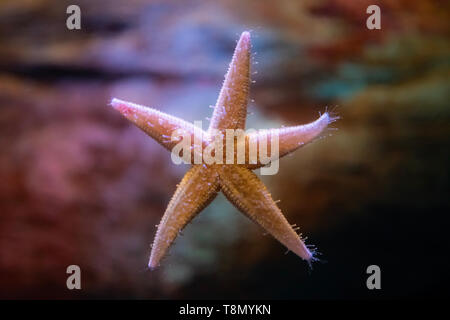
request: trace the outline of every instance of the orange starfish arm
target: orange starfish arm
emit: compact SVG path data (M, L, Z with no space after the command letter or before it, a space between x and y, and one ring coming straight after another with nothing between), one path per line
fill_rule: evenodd
M149 267L153 269L157 267L161 259L165 254L180 231L205 207L214 199L217 194L219 187L217 169L200 165L195 165L186 173L173 196L166 210L158 227L156 235L152 246L152 250L149 262Z
M203 144L206 140L206 133L199 128L188 122L176 117L167 114L152 108L143 106L129 102L124 101L114 98L111 102L111 106L120 112L125 117L164 147L170 151L172 151L173 147L180 141L178 140L171 141L172 134L176 131L190 135L191 143L191 147L197 141ZM198 149L192 148L190 150L196 150ZM198 150L201 151L201 145ZM193 152L190 153L193 157Z
M286 155L311 142L321 134L330 123L334 122L337 118L332 116L327 111L323 115L313 122L307 124L260 131L246 135L246 163L250 163L247 167L253 170L268 164L261 163L260 152L260 145L268 146L266 154L272 160L278 159ZM257 148L258 152L255 152L257 157L257 163L252 165L249 161L249 146L252 142L257 144ZM273 137L275 140L278 136L278 157L276 153L272 156L271 140Z
M288 248L302 258L309 261L312 257L312 254L305 245L302 240L285 218L260 179L252 172L246 168L241 166L224 166L219 174L221 190L225 195L235 206L252 220L258 224Z
M228 129L244 129L247 113L248 91L249 93L250 51L251 47L250 40L250 32L243 32L239 40L237 45L217 101L215 107L208 132L212 132L213 129L223 130Z

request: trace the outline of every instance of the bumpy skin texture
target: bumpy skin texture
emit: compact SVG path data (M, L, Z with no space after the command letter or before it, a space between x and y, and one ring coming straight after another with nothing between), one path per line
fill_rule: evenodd
M207 165L205 162L193 165L183 178L171 200L159 225L153 244L149 265L152 269L157 267L180 231L204 208L212 201L220 190L243 213L303 259L310 261L314 257L297 233L284 217L264 185L251 170L264 166L258 159L255 164L219 164ZM115 99L110 104L127 118L168 150L172 150L177 141L171 141L170 137L174 130L182 130L191 136L191 160L198 150L203 151L219 135L222 140L225 129L245 129L250 78L250 32L243 32L237 45L215 107L208 131L203 131L183 120L150 108ZM309 124L268 130L264 133L253 133L245 136L245 141L254 140L265 143L267 136L277 135L279 139L279 158L314 140L334 119L326 112L317 120ZM249 159L249 151L247 147L245 157Z

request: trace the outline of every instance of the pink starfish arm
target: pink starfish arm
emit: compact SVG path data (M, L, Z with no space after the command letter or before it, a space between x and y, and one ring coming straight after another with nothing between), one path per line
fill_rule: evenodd
M303 125L293 126L276 129L278 131L277 134L279 138L279 156L280 158L311 142L316 138L326 129L328 125L336 120L336 118L331 116L327 111L323 115L316 120L310 123Z
M180 231L205 207L215 198L219 189L218 176L217 170L212 167L208 167L201 165L195 165L187 172L178 186L166 210L158 227L156 235L152 246L152 250L148 266L152 269L157 267L161 259L165 254Z
M267 164L261 163L259 149L261 145L267 146L267 156L274 160L278 159L286 155L311 142L321 134L330 123L334 122L337 118L332 116L326 111L323 115L313 122L307 124L260 131L246 135L246 158L249 159L249 146L253 140L257 144L258 148L257 157L257 164L250 164L246 166L251 169L256 169ZM278 146L279 144L278 156L275 154L272 158L271 142L272 136L275 140L278 136ZM246 163L250 163L248 160Z
M251 47L250 40L250 32L243 32L239 40L237 45L217 101L215 107L208 131L211 133L213 129L223 130L228 129L244 129L247 113L248 91L249 93L250 51Z
M305 245L300 237L284 217L264 185L256 175L245 167L239 166L224 166L219 174L221 190L230 201L243 213L259 225L273 236L290 250L294 252L300 257L309 261L312 257L312 254Z
M173 147L181 140L171 140L172 134L178 131L178 133L183 134L190 135L191 145L194 146L195 142L198 141L202 144L206 144L207 133L195 126L193 124L181 119L167 114L152 108L143 106L129 102L124 101L114 98L111 102L111 106L120 112L125 117L164 147L170 151L172 151ZM201 151L202 145L198 148L191 147L191 151ZM193 156L193 152L191 152L191 156Z

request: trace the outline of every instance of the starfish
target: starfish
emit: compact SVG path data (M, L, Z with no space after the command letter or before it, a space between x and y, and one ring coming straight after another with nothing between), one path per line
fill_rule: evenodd
M227 199L245 215L268 232L291 251L309 262L314 260L314 250L307 247L301 237L283 215L263 183L252 170L268 165L258 157L256 161L239 164L232 163L220 164L208 164L203 160L198 164L193 164L178 185L158 226L154 240L148 266L152 269L156 268L181 230L216 197L219 191L223 192ZM170 152L178 142L170 138L175 130L182 130L191 136L190 156L194 159L195 153L205 151L217 138L222 140L226 129L245 129L250 78L250 53L251 49L250 32L244 31L239 39L211 118L208 130L204 131L193 124L155 109L113 98L110 105ZM281 158L318 137L328 125L337 118L326 112L315 121L304 125L279 128L245 135L245 141L258 141L258 146L269 137L277 136L279 140L279 152L271 161ZM244 157L249 158L249 150L246 145Z

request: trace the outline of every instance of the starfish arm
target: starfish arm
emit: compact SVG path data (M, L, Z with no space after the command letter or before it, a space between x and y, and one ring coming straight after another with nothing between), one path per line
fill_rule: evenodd
M153 269L157 267L160 261L167 251L180 231L204 208L215 198L219 189L218 174L214 168L201 165L194 165L186 174L178 186L166 210L158 227L157 232L152 247L149 263L149 267Z
M209 132L215 129L219 130L232 129L244 129L247 113L247 107L250 76L249 77L250 67L250 53L251 45L249 32L243 32L238 42L231 62L218 98L210 123Z
M248 163L247 168L252 169L256 169L267 164L261 162L261 152L260 148L261 144L267 145L267 157L269 157L271 161L278 159L286 155L311 142L321 134L328 125L336 120L336 117L332 116L327 112L316 120L307 124L295 126L285 127L277 129L263 130L259 132L251 133L246 136L246 163ZM254 158L258 160L256 164L252 164L247 160L250 158L249 153L251 143L257 144L257 151ZM278 154L272 154L272 138L276 139L278 136Z
M303 242L301 238L294 230L283 215L264 185L258 177L252 172L246 168L241 166L224 166L220 174L220 182L221 190L230 201L242 212L252 220L258 224L288 248L302 258L309 261L312 257L312 253L308 249Z
M111 102L111 106L118 111L125 117L164 147L171 152L173 148L180 140L175 139L172 141L171 137L177 130L179 134L185 134L190 137L191 151L200 151L202 147L196 148L193 147L196 142L203 145L206 143L207 133L190 123L179 118L167 114L152 108L143 106L129 102L124 101L114 98ZM193 156L193 152L191 152L191 156Z

